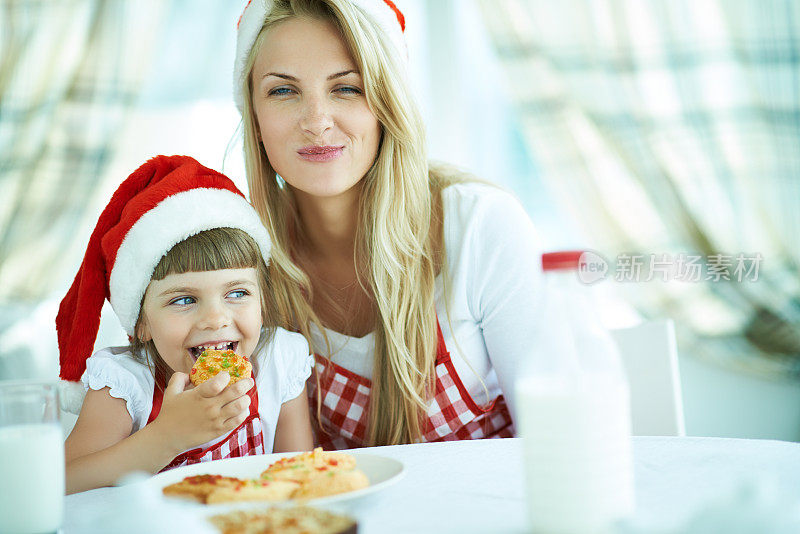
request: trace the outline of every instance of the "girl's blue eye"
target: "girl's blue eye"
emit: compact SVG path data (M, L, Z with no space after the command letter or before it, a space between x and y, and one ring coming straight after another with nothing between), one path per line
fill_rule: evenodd
M195 300L193 297L183 296L185 297L180 297L173 300L168 304L172 305L185 306L191 304L195 302Z
M229 297L236 298L242 298L250 294L249 293L249 292L245 290L234 290L228 294Z

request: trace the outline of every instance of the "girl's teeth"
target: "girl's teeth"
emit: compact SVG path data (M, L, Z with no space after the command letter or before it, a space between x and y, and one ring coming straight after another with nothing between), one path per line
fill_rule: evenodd
M211 349L214 350L221 350L232 349L233 342L220 343L222 344L203 346L198 346L197 349L200 352Z

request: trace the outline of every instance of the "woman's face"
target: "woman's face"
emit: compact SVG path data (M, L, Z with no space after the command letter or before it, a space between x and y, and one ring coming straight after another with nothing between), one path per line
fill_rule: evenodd
M370 168L376 158L381 132L380 124L367 105L362 78L340 35L334 26L327 22L303 18L294 18L282 22L269 30L257 55L253 70L253 104L261 140L270 163L277 173L301 196L320 197L334 197L352 190Z

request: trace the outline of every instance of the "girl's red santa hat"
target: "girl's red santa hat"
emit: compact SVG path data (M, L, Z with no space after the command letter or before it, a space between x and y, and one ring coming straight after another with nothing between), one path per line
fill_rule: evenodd
M85 361L92 353L100 322L100 315L104 299L108 299L127 334L132 337L143 297L155 268L160 260L173 246L191 236L206 230L223 227L240 229L251 235L258 245L265 261L269 261L271 242L257 213L230 179L186 156L158 156L146 162L121 184L102 213L92 234L81 266L66 296L61 302L56 320L60 358L60 376L67 380L78 381L85 369Z

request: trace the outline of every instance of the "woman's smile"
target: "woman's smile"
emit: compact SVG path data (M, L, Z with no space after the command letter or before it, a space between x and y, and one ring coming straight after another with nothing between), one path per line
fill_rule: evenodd
M313 162L329 162L338 159L342 154L345 148L343 145L337 146L321 146L311 145L299 149L297 152L301 159Z

